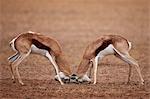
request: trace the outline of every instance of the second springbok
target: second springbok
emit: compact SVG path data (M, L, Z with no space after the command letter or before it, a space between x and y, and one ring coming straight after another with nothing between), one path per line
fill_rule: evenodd
M61 84L62 85L64 84L62 80L63 79L69 79L69 77L71 74L71 70L69 65L65 58L63 53L62 52L61 48L58 42L54 39L43 35L39 33L35 33L30 31L29 32L21 34L15 38L10 42L10 45L12 48L16 53L10 57L8 59L10 63L11 72L12 76L12 79L15 79L15 72L20 84L23 85L25 85L24 84L21 79L18 69L18 65L28 56L29 56L30 53L34 53L42 55L46 57L47 57L54 67L57 75L55 76L59 81Z
M129 71L128 78L128 82L130 81L131 73L131 66L134 65L139 75L141 82L141 84L145 84L144 83L143 77L142 77L140 68L136 60L130 56L129 52L131 48L131 42L130 42L126 39L120 36L116 35L103 35L105 36L100 36L97 40L92 42L92 43L88 45L84 53L83 58L80 63L77 69L77 76L73 78L81 82L85 81L89 81L90 82L91 80L87 74L88 70L92 68L91 64L91 62L94 68L94 72L93 70L94 76L94 80L93 84L96 84L96 79L98 63L99 60L102 60L103 57L109 55L114 55L119 58L128 63L129 65Z

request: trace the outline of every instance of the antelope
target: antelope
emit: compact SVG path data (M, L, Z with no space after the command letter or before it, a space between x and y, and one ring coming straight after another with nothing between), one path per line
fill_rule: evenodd
M46 57L51 62L54 67L56 74L55 78L63 85L65 83L61 80L64 79L69 79L69 75L71 75L71 70L69 64L66 60L64 55L61 49L61 47L58 42L54 39L44 35L30 31L29 32L23 33L14 38L10 43L10 46L16 53L8 58L10 64L11 74L13 81L16 77L15 76L15 72L18 80L21 85L24 85L24 83L23 83L18 70L18 65L28 56L32 53L34 54L38 54Z
M144 83L143 77L142 77L140 68L136 60L130 56L129 52L131 48L131 42L130 42L126 39L118 35L103 35L105 36L101 36L96 40L92 42L92 43L88 45L83 55L83 57L80 63L77 68L77 74L74 74L72 78L73 78L80 82L87 81L87 82L91 82L91 80L89 76L87 74L89 70L89 74L91 75L91 70L93 66L93 80L94 80L93 84L97 84L96 83L97 78L96 77L97 73L98 61L102 60L102 58L108 55L114 55L119 58L125 62L127 62L129 64L129 68L128 81L129 82L131 78L131 66L134 65L139 75L141 82L141 84L145 84ZM91 65L92 63L92 67Z

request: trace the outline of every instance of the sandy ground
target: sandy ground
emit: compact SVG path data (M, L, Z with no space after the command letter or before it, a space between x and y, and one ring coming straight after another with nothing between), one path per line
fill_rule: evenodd
M150 99L150 51L149 34L150 30L149 25L149 4L148 0L0 0L0 38L1 42L0 57L0 97L5 99L9 98L10 99L14 98L23 99L60 98L70 99L75 98L92 98L119 99L123 98L124 99ZM14 53L9 46L9 41L18 34L30 30L40 32L46 35L51 36L55 38L59 41L62 46L63 50L68 57L68 61L72 64L71 66L74 70L79 63L82 57L82 55L86 47L89 43L97 38L101 35L108 34L116 34L121 35L127 38L131 41L133 46L130 54L139 62L140 66L145 82L144 86L140 85L139 78L136 71L133 66L132 73L132 80L130 84L126 84L128 74L129 66L125 63L113 56L108 56L101 61L98 68L98 81L96 85L88 84L68 84L61 86L58 82L54 80L54 70L52 66L47 59L41 56L37 55L31 55L20 64L19 68L21 76L26 85L22 86L17 83L13 83L11 79L9 66L7 60L8 57Z

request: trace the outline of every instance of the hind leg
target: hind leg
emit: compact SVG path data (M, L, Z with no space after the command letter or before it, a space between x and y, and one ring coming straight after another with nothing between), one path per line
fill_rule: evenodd
M20 54L18 52L8 58L10 64L9 64L11 72L12 80L14 80L15 76L14 77L14 72L13 72L11 64L19 58Z
M13 81L14 83L15 81L14 82L15 79L14 72L13 72L11 64L9 64L11 72L11 77Z
M15 61L13 62L11 66L12 66L12 69L13 73L16 72L17 78L20 84L23 85L25 84L23 83L18 70L18 66L29 54L30 53L25 54L23 53L21 54L20 54L19 58Z
M138 74L141 80L141 83L143 85L144 84L144 81L142 76L140 68L136 60L129 55L129 54L123 55L123 56L121 56L121 58L123 61L127 62L128 64L130 64L130 65L134 65L138 73ZM132 75L130 74L130 75ZM130 72L129 72L130 73Z
M128 82L126 83L129 83L131 79L131 71L132 67L129 63L129 71L128 78Z

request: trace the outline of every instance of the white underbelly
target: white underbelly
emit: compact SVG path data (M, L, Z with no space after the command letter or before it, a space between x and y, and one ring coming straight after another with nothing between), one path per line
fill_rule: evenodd
M114 48L112 44L111 44L103 50L99 52L97 56L99 57L103 57L107 55L114 54L115 52L113 48Z
M41 54L45 56L48 51L44 49L40 49L34 45L32 43L31 47L31 51L32 53Z

